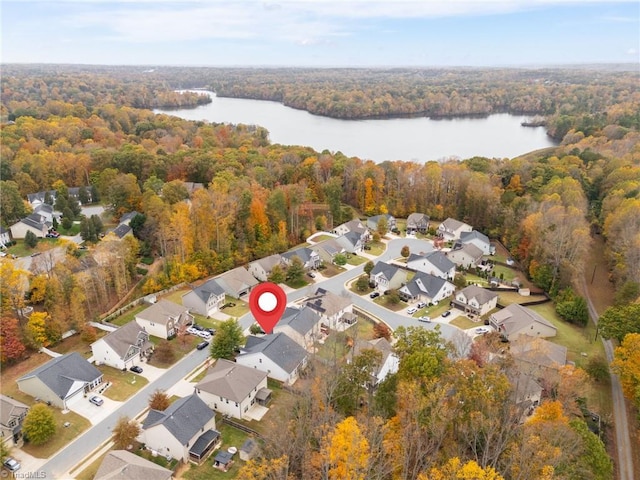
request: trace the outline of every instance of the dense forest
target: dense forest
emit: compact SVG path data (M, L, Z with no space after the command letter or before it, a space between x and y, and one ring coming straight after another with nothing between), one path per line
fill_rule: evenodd
M572 287L582 270L592 234L603 234L613 282L621 294L617 308L625 308L638 297L640 278L640 100L636 76L625 72L533 71L357 71L259 70L179 69L7 65L2 75L0 219L5 228L30 212L25 195L46 190L85 186L106 206L115 224L123 213L139 211L133 226L135 237L121 242L108 236L82 255L69 245L65 261L27 273L1 261L3 316L3 362L15 360L6 340L22 331L28 347L54 341L70 325L81 329L85 320L97 317L133 285L139 256L162 256L166 268L145 280L144 292L153 292L183 281L191 282L298 244L311 233L353 218L387 212L399 217L422 211L436 221L454 217L493 237L501 240L539 286L555 297ZM576 399L561 396L525 428L514 424L503 368L482 367L483 361L451 360L436 336L425 336L418 331L395 332L400 339L401 373L377 394L377 410L347 404L335 392L360 383L347 376L358 374L348 369L319 381L292 414L292 428L279 430L271 462L255 468L281 468L279 476L245 478L281 478L284 471L296 478L319 478L325 454L366 444L368 454L350 450L350 457L361 455L362 478L449 478L447 459L457 457L477 463L480 469L496 469L506 478L551 478L554 467L558 478L608 478L608 463L588 463L601 457L583 426L568 420ZM148 107L194 105L208 100L196 94L176 93L173 88L207 86L220 94L273 99L317 113L351 118L374 115L419 114L452 115L505 111L546 115L551 135L562 139L561 146L512 159L471 158L460 161L418 163L406 161L376 163L301 146L271 145L267 131L259 126L211 124L152 114ZM48 313L49 322L27 322L18 313L27 302ZM640 321L631 319L626 330L611 337L640 333ZM460 379L461 370L474 377L481 388L473 388ZM41 262L53 262L42 244ZM640 383L640 378L631 377L629 391ZM462 394L468 403L453 409ZM325 206L323 211L306 207L311 204ZM191 182L204 185L192 191Z

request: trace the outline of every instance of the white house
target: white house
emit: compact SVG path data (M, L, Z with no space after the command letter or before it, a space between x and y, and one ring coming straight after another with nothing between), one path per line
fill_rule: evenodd
M196 384L195 389L197 395L212 409L222 414L241 419L256 405L266 406L271 398L271 392L267 387L267 376L266 372L223 359L218 359L214 365L208 370L205 377Z
M407 267L412 270L430 274L447 280L451 280L455 277L456 267L455 263L448 259L446 255L440 251L434 251L423 255L421 254L410 254L407 260Z
M221 285L214 279L210 279L201 285L182 295L182 302L183 306L187 307L190 311L206 317L210 317L221 308L225 301L225 291Z
M314 294L305 300L305 305L317 312L320 316L323 323L329 328L341 331L352 325L353 315L352 303L350 298L339 296L322 288L318 288Z
M306 247L300 247L290 251L285 252L281 255L283 263L288 266L291 265L294 257L298 257L302 262L304 269L316 269L321 265L321 260L319 254L315 251L310 248Z
M438 234L443 237L447 241L454 241L459 239L462 232L471 232L473 228L469 225L465 223L452 218L448 218L438 226Z
M184 462L191 460L198 462L219 442L219 434L215 430L215 413L195 393L190 396L178 399L163 411L151 409L143 422L138 440L151 450L162 456L180 459ZM208 440L203 447L201 438Z
M557 336L557 329L552 323L545 319L534 311L530 309L514 303L492 314L489 318L489 323L499 332L511 341L522 335L545 338Z
M334 228L333 233L339 236L343 235L349 232L355 232L365 237L368 235L368 230L364 223L357 219L355 219L344 223Z
M236 363L266 372L268 377L290 385L296 381L301 370L305 367L307 360L307 351L284 333L275 333L262 336L248 336L245 345L241 348L241 352L236 358Z
M345 252L345 248L338 242L336 238L332 238L315 244L310 247L313 251L317 252L321 260L328 263L333 263L336 255L341 254Z
M442 278L427 273L419 272L404 286L398 290L399 296L405 301L412 303L417 301L436 304L453 294L455 287L452 283Z
M373 374L373 379L374 384L378 384L387 378L387 376L398 372L399 364L399 359L393 352L392 346L390 344L385 338L377 338L379 339L367 340L357 340L354 345L352 352L354 356L359 355L366 349L372 349L381 353L381 360L375 371Z
M280 254L275 254L264 258L256 260L248 264L248 271L257 279L263 282L267 281L270 274L274 266L282 264L282 258Z
M355 254L357 254L363 251L367 236L364 236L359 233L354 231L355 232L348 232L336 238L335 241L343 248L344 252Z
M67 409L68 402L83 398L81 394L90 392L104 381L102 372L92 365L79 352L73 352L52 359L17 380L19 390L43 401L48 402L61 409Z
M425 234L428 231L430 219L428 215L421 213L413 213L408 216L406 224L406 229L408 234L411 234L417 232Z
M461 245L472 244L478 248L482 251L483 255L491 255L495 254L495 246L492 245L488 237L480 232L474 230L470 232L462 232L460 235L460 239L459 241Z
M180 327L184 325L191 325L194 319L187 308L166 299L161 299L156 303L135 315L136 322L150 334L157 337L166 339L177 334Z
M11 234L10 230L4 228L4 227L0 226L0 246L5 247L12 241Z
M131 321L103 337L91 344L91 348L94 360L98 364L105 364L118 369L127 369L132 366L140 363L143 359L149 355L154 345L149 340L149 335L136 321Z
M483 254L482 250L481 250L472 243L464 244L461 248L456 248L446 253L447 258L458 266L465 269L474 268L480 264L482 260Z
M32 213L32 214L20 220L9 227L13 239L24 239L28 231L31 231L37 238L44 238L52 226L52 223L47 223L45 218L36 213Z
M470 285L456 293L455 298L453 301L454 306L462 310L466 313L471 313L479 316L483 315L496 308L498 297L496 293L475 285Z

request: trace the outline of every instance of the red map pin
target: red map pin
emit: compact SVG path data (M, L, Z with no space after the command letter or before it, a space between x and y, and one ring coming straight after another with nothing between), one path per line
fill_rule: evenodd
M276 284L269 282L257 285L250 293L249 304L251 312L265 333L272 333L273 329L279 321L286 307L287 299L286 294L283 289Z

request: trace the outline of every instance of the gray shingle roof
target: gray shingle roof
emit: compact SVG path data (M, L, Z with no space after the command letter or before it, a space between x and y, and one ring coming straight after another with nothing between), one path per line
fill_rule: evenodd
M194 437L214 416L214 412L195 394L177 400L164 411L151 410L142 425L142 429L146 430L155 426L161 424L183 445L187 445Z
M438 294L446 282L444 279L424 272L417 272L410 282L399 290L407 290L411 292L412 296L416 296L421 293L426 295L429 297L433 297Z
M224 288L227 293L237 293L253 287L259 283L248 271L245 267L237 267L217 277L217 282Z
M391 280L396 273L400 270L397 266L385 263L386 262L378 261L375 265L371 272L371 275L383 274L387 280Z
M429 216L423 213L413 213L408 216L406 224L408 228L414 228L418 226L428 225L430 219Z
M94 480L128 480L132 479L151 480L171 480L173 472L139 456L125 450L112 450L107 453L94 477Z
M305 305L311 308L322 315L330 317L338 313L348 307L352 303L349 297L347 298L339 296L322 288L318 288L313 296L308 297Z
M292 339L283 333L276 333L267 335L260 337L252 336L248 336L245 344L240 355L262 353L289 374L292 372L303 362L307 355L306 351Z
M196 384L197 389L216 395L221 396L232 401L240 403L267 377L267 373L259 370L241 365L234 362L223 359L218 359L214 365L207 372L205 377Z
M301 334L305 335L313 329L320 321L320 316L312 309L306 306L300 309L299 308L287 307L282 317L278 323L277 326L289 325L292 329Z
M146 331L134 321L130 321L116 330L108 334L100 340L105 342L123 359L132 346L136 346L145 351L153 345L148 341L148 337L142 333ZM141 339L145 337L147 338L141 345L137 345L139 337Z
M538 323L553 329L558 330L555 326L534 311L518 304L511 304L503 309L493 314L491 317L507 336L511 334L519 331L533 323Z
M467 243L475 239L477 239L489 245L490 241L488 237L480 232L474 230L470 232L462 232L460 235L460 241L463 243Z
M119 224L116 228L111 231L120 239L127 235L128 233L132 231L132 229L129 225L125 224Z
M281 258L282 258L280 254L275 254L256 260L252 263L260 265L266 272L270 272L274 266L281 264Z
M304 265L311 260L311 256L314 252L310 248L306 247L301 247L291 251L283 253L282 256L287 259L291 259L295 256L298 256Z
M426 255L425 258L433 265L437 268L443 273L448 272L453 268L455 268L455 263L448 259L444 253L440 251L435 251Z
M29 409L29 407L21 402L3 395L0 395L0 424L8 427L9 421L15 417L19 417Z
M443 223L442 221L442 225L446 230L447 231L454 231L467 224L456 219L451 218L447 218Z
M206 282L198 287L194 288L193 291L203 302L207 303L212 295L218 297L225 294L224 288L214 279L211 279Z
M567 347L539 338L532 337L525 335L521 335L509 343L509 352L517 359L540 366L553 367L562 366L566 364L567 358Z
M188 312L187 308L166 299L161 299L161 300L144 310L135 315L136 317L145 320L165 325L171 320L177 321L180 317L181 314Z
M103 376L102 372L92 365L76 351L53 359L18 379L18 382L34 377L38 378L62 399L66 398L67 395L76 382L90 383Z
M474 297L481 306L489 302L499 296L495 292L485 289L476 285L470 285L461 290L460 293L464 295L468 304Z

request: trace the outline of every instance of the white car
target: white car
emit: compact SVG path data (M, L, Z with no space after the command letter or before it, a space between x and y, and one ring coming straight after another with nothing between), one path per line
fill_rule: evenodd
M431 322L431 318L428 316L422 316L418 318L419 321L429 323Z
M206 340L208 340L211 338L211 334L205 331L198 331L196 335Z
M188 327L186 330L187 333L194 335L198 335L199 333L200 332L196 329L192 327Z
M411 307L407 309L407 314L411 315L415 314L418 310L419 309L415 307Z
M475 328L475 333L478 334L485 334L489 333L489 329L485 327L479 327Z

